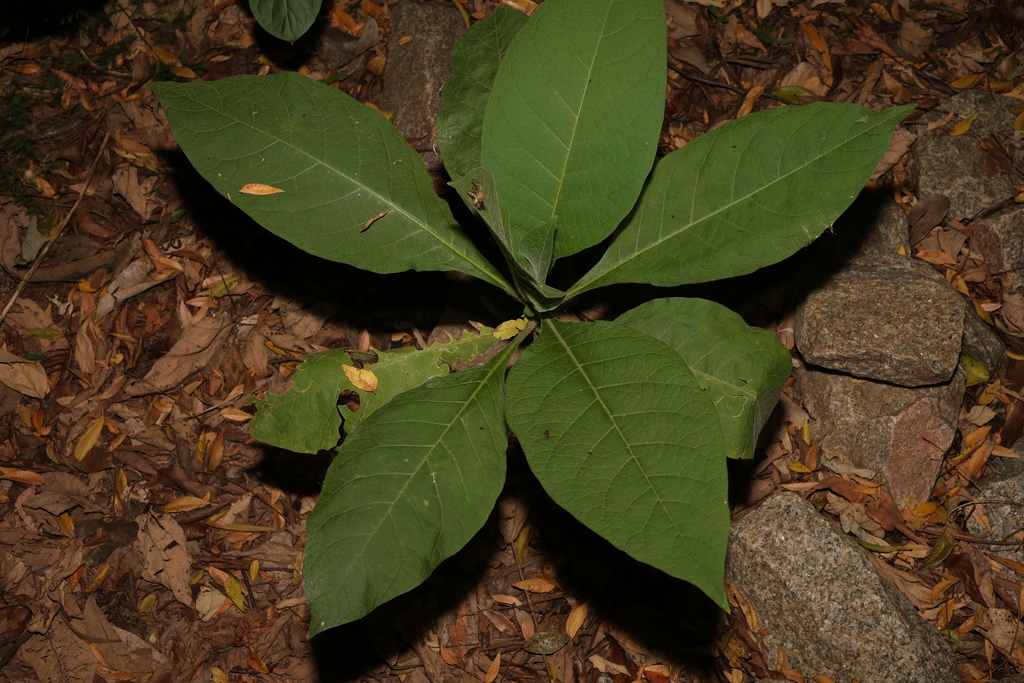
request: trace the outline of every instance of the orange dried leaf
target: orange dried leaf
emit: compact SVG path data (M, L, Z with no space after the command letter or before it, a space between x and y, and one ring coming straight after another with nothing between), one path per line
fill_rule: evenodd
M244 422L251 419L252 415L241 410L233 408L225 408L220 411L220 415L226 419L236 422Z
M670 683L671 680L669 674L668 667L665 665L658 664L660 665L647 666L642 669L643 676L650 683Z
M92 581L85 591L87 593L97 590L104 582L109 572L110 567L110 563L103 563L97 570Z
M971 446L983 440L988 435L992 428L992 425L986 425L975 429L965 436L963 440L963 446Z
M224 445L224 440L225 433L223 429L206 449L206 470L211 472L217 469L221 463L225 454Z
M878 18L884 22L890 24L895 23L893 18L884 4L877 2L871 2L869 5Z
M828 47L824 40L821 37L815 26L811 24L805 24L800 27L800 31L806 35L815 49L824 56L824 55L828 53Z
M556 588L555 584L545 579L537 578L535 579L528 579L511 585L515 587L527 592L538 593L545 593L550 592Z
M491 595L491 598L496 602L509 605L518 606L522 605L522 601L517 598L513 596L501 594L497 594L495 595Z
M193 496L186 495L178 498L164 506L164 511L170 513L191 511L200 508L208 506L211 504L209 500L207 500Z
M1011 450L1003 446L999 445L993 445L992 455L1000 457L1011 458L1018 458L1022 457Z
M220 585L224 585L228 579L230 575L226 572L212 565L207 565L206 570L214 581Z
M972 125L979 115L979 112L965 118L958 122L950 132L948 136L959 136L968 132Z
M955 88L960 89L969 88L980 76L980 74L970 74L953 81L950 85Z
M262 196L280 193L284 193L284 190L268 185L260 183L249 183L240 188L239 192L245 194Z
M496 654L488 669L484 678L484 683L493 683L497 677L500 667L501 654L499 650Z
M483 614L501 633L513 633L516 629L512 621L500 613L493 610L484 610Z
M450 648L440 645L440 653L443 660L448 666L459 666L460 663L458 658Z
M41 474L27 470L15 468L0 467L0 479L4 479L30 485L37 485L41 486L46 482Z
M73 534L75 526L73 519L65 512L58 517L58 522L62 533L69 538L73 538Z
M938 508L938 504L934 502L924 502L916 506L914 510L914 515L924 518L932 514Z
M947 254L941 251L929 249L918 249L914 256L932 264L939 265L956 267L956 261Z
M577 633L585 621L588 613L588 604L585 602L580 602L571 611L567 618L566 631L570 639L574 638Z
M181 63L178 57L169 51L154 45L152 49L154 57L162 63L181 66Z

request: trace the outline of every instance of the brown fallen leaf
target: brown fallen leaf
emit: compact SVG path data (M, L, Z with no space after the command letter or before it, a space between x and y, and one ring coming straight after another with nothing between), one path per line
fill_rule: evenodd
M0 381L12 389L28 396L43 399L49 390L46 373L42 365L36 361L30 361L7 351L0 349Z
M225 342L231 330L231 320L212 314L206 316L185 331L180 338L163 357L157 360L143 378L127 382L123 390L126 397L134 397L166 391L178 385L190 376L194 371L207 365Z
M0 467L0 479L14 481L25 484L41 486L45 484L45 480L41 474L27 470L7 467Z
M211 501L193 496L186 495L178 498L172 501L164 506L164 511L169 513L190 511L211 505Z
M550 592L556 588L555 584L545 579L539 578L534 579L528 579L512 584L515 587L527 592L538 593L545 593Z

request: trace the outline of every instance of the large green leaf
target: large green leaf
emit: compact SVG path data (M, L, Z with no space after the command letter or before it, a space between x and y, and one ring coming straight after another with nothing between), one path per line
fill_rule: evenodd
M432 380L396 398L371 416L344 444L328 472L320 497L307 523L304 587L312 611L310 634L360 618L380 604L417 586L446 558L458 551L484 523L504 482L507 435L503 414L502 380L515 345L511 345L485 365Z
M656 167L634 211L617 232L602 259L569 292L570 296L605 284L632 282L668 286L709 281L749 273L785 258L818 236L854 201L888 146L895 126L913 107L903 107L874 112L857 105L816 103L793 107L782 107L751 114L705 134L665 157Z
M483 20L473 25L458 41L452 55L453 69L442 90L442 104L437 119L437 140L445 166L452 178L460 178L480 165L480 143L485 108L496 73L512 39L528 19L527 15L504 4Z
M213 82L159 83L150 86L159 96L177 141L196 168L214 187L270 231L315 255L384 274L406 270L460 270L507 289L508 285L457 226L446 203L437 196L421 159L383 116L341 92L296 73L283 73L265 77L237 76ZM265 195L240 193L242 187L256 182L284 191Z
M506 416L536 476L554 500L590 528L632 556L697 586L721 605L725 605L723 574L729 524L726 484L726 465L715 407L676 351L657 339L615 322L566 324L546 320L541 336L526 350L511 371L506 386Z
M518 238L541 227L548 234L533 241L541 246L554 235L556 258L573 254L604 239L631 209L654 160L664 109L666 41L664 5L660 0L568 0L542 4L516 35L498 70L485 110L480 164L493 172Z
M461 361L468 362L499 341L491 328L481 326L480 334L465 331L461 339L432 345L420 351L410 347L377 353L378 361L364 367L376 377L378 385L374 392L366 391L354 385L345 372L345 367L354 368L350 353L341 349L308 356L293 376L293 386L281 395L266 394L263 400L253 400L259 410L250 425L254 437L266 443L296 452L313 453L334 447L337 443L343 416L345 432L351 434L358 425L376 410L400 394L422 384L431 378L449 374L449 365ZM340 413L337 405L340 392L345 390L356 391L360 396L359 409L353 413L344 408Z
M267 32L280 39L290 42L294 42L308 30L315 20L320 10L321 0L249 0L249 7L257 21Z
M751 327L736 313L719 304L701 299L681 298L662 298L639 306L619 316L615 323L627 326L661 340L678 352L692 371L699 385L708 392L716 406L728 458L751 458L760 431L769 417L778 399L779 392L789 377L791 368L790 354L770 331Z

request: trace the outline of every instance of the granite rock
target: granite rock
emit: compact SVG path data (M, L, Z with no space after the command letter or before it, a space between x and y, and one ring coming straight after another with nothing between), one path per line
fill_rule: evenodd
M451 55L458 37L465 31L464 21L454 8L438 4L403 0L392 8L392 26L384 77L384 85L380 100L381 108L394 114L393 120L396 128L422 156L429 171L438 171L442 166L436 147L436 119L441 101L441 90L451 71Z
M953 651L937 630L919 616L907 598L879 574L863 549L836 529L794 492L775 495L734 524L728 552L727 574L756 612L763 634L764 654L770 667L777 667L780 648L786 652L788 667L806 676L825 675L837 683L958 683Z
M805 367L797 370L796 376L805 405L815 419L812 425L812 436L820 441L821 448L827 453L838 452L845 462L855 467L875 470L898 503L903 504L903 496L915 504L929 499L945 453L956 434L958 418L965 390L965 372L959 368L950 381L944 384L913 388L907 388L885 383L858 380L846 375Z
M950 379L957 365L963 341L965 309L959 296L929 265L895 254L856 259L808 294L797 312L794 334L797 346L806 361L815 365L856 376L903 386L914 387L944 383Z
M916 165L918 177L918 196L940 194L950 198L951 204L949 217L967 221L1002 204L1014 196L1015 192L1010 177L1003 173L989 173L989 152L981 147L982 140L993 133L1012 130L1015 116L1009 107L1020 103L1012 98L999 95L994 96L983 91L969 90L958 93L933 111L921 117L920 123L937 123L945 119L950 111L955 115L946 125L921 134L917 143ZM949 130L960 121L975 114L979 114L966 134L955 136L948 135Z

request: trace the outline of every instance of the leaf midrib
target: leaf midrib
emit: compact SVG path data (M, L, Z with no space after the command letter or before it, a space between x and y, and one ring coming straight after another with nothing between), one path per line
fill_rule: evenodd
M476 400L477 396L489 382L498 368L504 369L505 364L496 361L494 365L484 376L435 441L429 448L419 464L410 474L405 483L394 497L387 509L380 517L379 521L375 528L366 536L366 540L354 558L361 558L372 540L376 537L384 521L391 518L395 505L405 497L407 488L429 462L430 458L454 426ZM443 498L438 489L436 478L432 480L439 505L439 511L442 518L441 529L445 526L443 520L445 513ZM347 580L357 565L353 562L345 573L343 581ZM497 357L503 357L504 351ZM391 579L394 582L397 575Z
M352 177L324 161L320 160L299 148L225 111L215 109L190 96L190 98L195 104L209 109L229 120L298 153L313 163L327 169L356 187L360 188L382 203L391 207L440 243L479 271L492 279L492 283L506 289L511 287L493 268L485 259L482 265L468 254L457 248L434 230L425 222L417 218L402 206L383 196L368 186L356 181ZM457 229L459 225L453 221L448 224Z
M567 356L572 362L585 381L616 431L627 450L631 459L647 483L649 489L653 494L655 500L665 516L671 524L678 537L684 537L685 535L668 508L636 454L631 443L626 437L608 406L603 400L597 388L585 370L583 365L575 355L554 323L547 325L562 346Z
M591 77L594 71L594 63L603 43L607 37L605 31L609 22L608 17L611 11L611 4L605 4L605 14L601 23L602 31L589 56L589 62L586 66L587 80L574 112L572 130L566 148L566 152L563 156L560 173L556 176L557 186L548 216L542 220L542 225L555 219L557 214L557 210L565 184L567 169L574 150L573 145L580 127L584 104L590 91L593 80ZM558 89L549 82L549 86L557 93Z
M763 186L696 220L691 220L688 224L665 236L609 266L599 273L591 277L582 279L567 292L567 298L577 295L585 291L595 282L617 269L639 257L700 224L717 216L732 208L736 205L771 188L794 174L815 163L828 154L872 131L880 125L888 125L881 121L878 125L872 126L851 138L847 138L798 167ZM706 151L705 158L713 151L713 146ZM696 194L698 183L692 183L693 190ZM664 216L664 200L661 209L661 215Z

